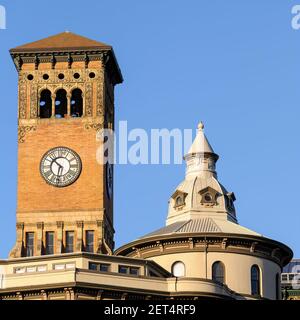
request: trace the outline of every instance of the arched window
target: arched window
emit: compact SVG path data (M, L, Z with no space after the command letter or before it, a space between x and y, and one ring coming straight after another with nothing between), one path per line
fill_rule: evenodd
M183 262L177 261L179 262L175 262L172 266L172 273L174 277L184 277L185 275L185 264Z
M43 90L41 93L39 106L40 110L39 114L40 116L40 118L50 118L52 114L52 103L51 92L48 90Z
M225 282L225 267L223 263L219 261L217 262L215 262L212 267L212 280L216 281L217 282L224 284Z
M82 91L79 89L75 89L72 91L71 102L71 116L74 117L81 117L83 114L83 104Z
M182 196L178 196L176 199L175 207L176 206L182 206L183 204L183 200Z
M56 94L55 107L55 117L58 118L64 118L64 117L67 113L67 94L65 90L63 89L59 89Z
M254 295L261 295L260 280L260 270L258 266L257 265L253 265L251 268L251 294Z
M280 276L278 272L276 275L275 281L276 289L276 299L279 300L281 299L280 290Z

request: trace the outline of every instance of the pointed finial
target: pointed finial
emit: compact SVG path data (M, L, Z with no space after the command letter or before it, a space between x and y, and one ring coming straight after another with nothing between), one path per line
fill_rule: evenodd
M204 127L204 125L202 121L201 121L198 126L198 130L201 131L203 131Z

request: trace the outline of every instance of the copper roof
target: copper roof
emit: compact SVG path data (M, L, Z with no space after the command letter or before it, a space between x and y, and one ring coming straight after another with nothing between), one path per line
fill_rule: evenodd
M33 42L11 49L11 53L17 52L54 51L70 51L86 49L96 50L111 49L111 46L101 42L99 42L67 31L62 33L57 34L44 39Z

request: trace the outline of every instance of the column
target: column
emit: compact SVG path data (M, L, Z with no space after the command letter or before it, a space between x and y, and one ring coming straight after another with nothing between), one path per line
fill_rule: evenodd
M57 254L61 254L63 251L63 223L62 221L58 221L57 224L57 237L56 248L56 252Z
M55 105L56 95L54 94L51 95L52 99L52 111L51 118L55 118Z
M103 290L99 290L97 294L96 300L102 300L102 298L104 291Z
M24 300L23 295L21 292L17 292L16 295L17 300Z
M82 109L83 113L82 116L83 118L86 114L85 107L85 94L83 90L82 91L82 107L83 111Z
M71 94L69 93L67 93L67 117L71 116Z
M82 252L83 250L83 228L84 224L83 221L78 221L76 222L77 228L77 233L76 246L75 251L78 252Z
M73 289L74 288L68 288L69 294L69 300L75 300L75 293Z
M48 296L46 291L45 290L41 290L41 300L48 300Z
M24 240L24 223L18 223L16 224L17 238L15 246L11 251L9 255L10 258L18 258L22 257Z
M103 222L100 220L98 220L97 223L97 253L102 253L103 237Z
M40 91L37 95L37 118L40 118L40 110L41 108L40 103L41 97L41 93Z
M43 228L44 226L42 222L41 223L37 223L37 238L36 251L36 255L38 256L42 255L43 243Z
M64 288L65 296L65 300L70 300L71 296L70 298L70 293L68 288Z

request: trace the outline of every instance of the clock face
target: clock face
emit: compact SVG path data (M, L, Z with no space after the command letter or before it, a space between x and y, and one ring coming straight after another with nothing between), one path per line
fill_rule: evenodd
M80 175L82 167L81 159L77 153L70 149L65 147L58 147L48 151L43 157L40 164L40 171L42 176L48 184L57 187L65 187L70 185L76 181Z
M112 164L108 163L107 162L106 169L106 176L107 194L109 199L113 198L112 197L113 191L113 168Z

